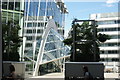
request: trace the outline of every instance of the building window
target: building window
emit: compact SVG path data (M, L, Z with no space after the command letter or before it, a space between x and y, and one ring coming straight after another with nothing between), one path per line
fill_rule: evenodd
M110 35L110 38L113 39L120 39L120 37L117 35Z
M7 2L5 1L6 2L2 2L2 9L7 9Z
M119 61L119 59L117 58L112 58L112 61Z
M27 36L26 39L28 40L32 40L32 36Z
M32 47L32 44L30 43L26 43L26 47Z
M42 36L37 36L37 40L38 40L42 39Z
M119 59L117 58L101 58L101 61L106 61L110 62L115 61L119 61Z
M104 54L104 51L102 50L99 52L102 54Z
M36 31L37 30L33 29L33 33L36 33Z
M37 30L37 33L43 33L43 30Z
M38 23L38 27L41 27L41 25L42 24Z
M112 50L108 51L108 54L117 54L119 52L116 50Z
M99 32L103 32L114 31L120 31L120 28L101 28L103 29L98 29Z
M111 47L116 46L120 46L119 44L120 44L120 43L105 43L106 44L101 44L100 47Z
M32 33L32 30L27 30L27 33Z
M27 23L27 27L32 27L32 23Z
M14 2L11 2L10 0L9 5L9 10L14 10Z
M107 21L98 21L97 23L98 25L102 25L115 24L119 24L120 22L120 20L109 20Z
M38 27L44 27L44 23L38 23Z
M33 23L33 27L36 27L37 25L37 23Z
M108 51L101 50L100 53L103 54L117 54L119 52L116 50L106 50Z
M15 9L16 11L20 11L20 2L15 2Z
M41 23L42 28L44 25L44 23Z

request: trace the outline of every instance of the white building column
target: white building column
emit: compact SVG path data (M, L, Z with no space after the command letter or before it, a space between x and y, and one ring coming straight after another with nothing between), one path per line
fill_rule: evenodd
M2 26L1 23L2 25L1 18L1 0L0 1L0 80L1 80L2 76Z
M25 57L24 53L25 49L26 37L23 37L23 44L22 55L22 61L24 61L24 57Z

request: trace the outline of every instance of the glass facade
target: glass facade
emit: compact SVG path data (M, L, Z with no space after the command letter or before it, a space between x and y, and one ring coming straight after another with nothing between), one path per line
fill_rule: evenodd
M16 23L20 26L21 30L20 29L18 34L20 34L18 35L22 37L23 25L23 20L24 12L23 14L24 8L24 0L1 0L1 4L2 10L1 8L2 13L1 11L2 15L1 13L2 17L2 24L8 24L8 21L10 21L12 25L12 27L16 27L13 25ZM23 50L21 50L22 48L22 45L19 49L20 59L22 56L21 57L22 53L21 51Z
M24 54L25 60L26 61L32 64L28 64L27 66L29 70L33 70L34 71L36 66L35 66L38 60L37 60L39 56L38 56L40 53L40 56L43 55L41 61L42 61L40 66L39 69L44 69L43 72L44 73L49 73L49 71L52 72L59 71L57 72L61 71L61 67L60 67L63 63L64 62L64 58L65 56L69 56L69 48L66 46L65 46L63 42L64 31L65 13L66 15L67 11L63 2L58 2L54 0L35 0L37 1L30 0L26 0L25 5L25 10L24 17L25 21L24 26L24 37L26 37L25 46ZM47 37L45 44L43 46L41 40L42 42L44 34L45 33L47 32L44 32L48 29L49 25L53 25L53 23L55 28L56 26L56 30L55 30L52 28L50 29L48 34L46 35ZM54 20L55 21L50 24L48 24L50 20ZM44 47L43 51L42 52L38 52L42 49L42 47ZM47 65L50 65L49 69L48 69ZM42 46L41 48L41 44ZM33 62L30 62L31 61Z
M61 67L64 62L65 57L64 59L64 57L69 55L70 51L70 49L67 45L66 47L62 41L64 40L62 36L55 31L55 30L51 28L49 31L45 44L45 46L43 52L41 54L43 53L42 62L42 64L39 68L41 72L37 72L41 74L38 75L49 73L55 72L59 72L61 71ZM28 51L26 53L28 54L24 54L28 57L31 58L33 58L33 55L34 57L34 60L37 61L37 58L38 56L41 43L42 38L41 40L40 38L37 42L36 46L35 55L33 53L33 51L32 44L28 43L25 45L28 47L30 47ZM33 69L29 66L31 65L27 66L29 65L25 66L30 70L31 70ZM52 67L47 67L46 69L46 65L47 66L49 65ZM28 60L29 61L26 57L26 61Z
M42 53L44 53L43 58L43 62L41 63L46 63L44 62L48 61L58 58L65 56L67 56L69 53L69 48L63 44L65 43L61 42L63 41L63 38L56 32L52 29L51 29L47 38L47 40L45 44L44 52Z
M25 9L21 8L24 6L24 1L19 0L15 1L17 0L9 0L11 1L7 0L3 0L1 1L2 3L2 22L5 23L6 23L10 20L12 20L14 23L14 21L18 21L19 22L20 20L20 23L23 16L23 10ZM20 6L20 4L21 4L21 5Z
M54 19L57 24L59 24L58 28L59 27L63 27L64 23L65 16L65 12L61 12L61 7L57 5L57 3L53 0L44 0L39 3L39 0L34 2L30 0L30 2L26 2L26 4L25 8L26 6L25 13L26 11L25 16L29 15L27 16L46 16L46 20L45 18L46 22L49 18L50 19L51 16L53 20Z

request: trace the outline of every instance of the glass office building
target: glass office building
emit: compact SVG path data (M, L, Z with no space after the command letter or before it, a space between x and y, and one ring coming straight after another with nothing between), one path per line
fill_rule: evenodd
M24 52L23 53L24 61L27 61L27 71L34 71L33 75L38 75L38 73L43 74L49 73L52 72L58 72L62 71L63 64L65 61L65 59L69 57L69 47L65 46L63 42L64 29L65 19L65 14L68 13L68 12L65 5L64 6L64 2L55 0L26 0L25 4L24 21L24 43L23 41L24 45L23 48Z
M2 18L2 24L8 24L8 21L11 21L11 24L14 24L11 26L15 27L13 26L16 21L19 25L21 29L19 32L19 36L22 36L23 26L23 21L24 11L23 13L24 9L24 0L1 0L1 4L0 2L1 6L2 9L1 10L2 14L1 12ZM21 56L22 52L21 51L22 47L20 47L19 53L21 58L22 54Z
M20 25L22 26L24 25L21 25L23 22L23 16L24 4L24 0L1 0L2 12L2 23L6 23L10 20L12 20L14 23L14 21L18 21ZM21 27L21 28L22 28L23 27Z

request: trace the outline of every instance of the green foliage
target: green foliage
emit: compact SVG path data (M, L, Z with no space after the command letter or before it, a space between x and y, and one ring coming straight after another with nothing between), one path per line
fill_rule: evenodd
M2 37L3 43L3 60L6 61L19 61L19 54L18 50L21 44L22 40L22 39L23 38L19 37L18 32L20 29L20 27L16 21L13 25L12 21L10 21L6 24L2 24L2 31L3 39Z
M60 24L57 22L55 22L56 26L59 27L60 27Z
M100 42L105 42L105 41L110 39L110 36L109 36L105 34L100 34L102 33L98 34L98 36L97 37Z
M64 45L69 45L70 46L73 41L73 39L72 38L68 38L62 41L66 44Z
M78 48L78 50L77 52L76 50L75 61L80 62L85 62L94 61L94 58L97 62L98 61L100 60L99 51L98 41L100 42L104 42L108 39L110 39L110 37L108 35L102 34L97 35L97 30L96 28L96 33L92 33L95 31L93 29L94 25L89 25L89 22L83 22L81 25L77 23L78 24L73 24L72 27L71 32L69 34L69 38L65 39L63 42L67 45L71 46L72 47L71 49L71 53L70 51L71 55L70 60L73 61L73 53L72 51L73 47L72 42L73 44L73 28L74 26L76 30L75 35L76 33L76 41L75 46L77 50ZM97 36L95 41L95 39L94 35L96 34Z

